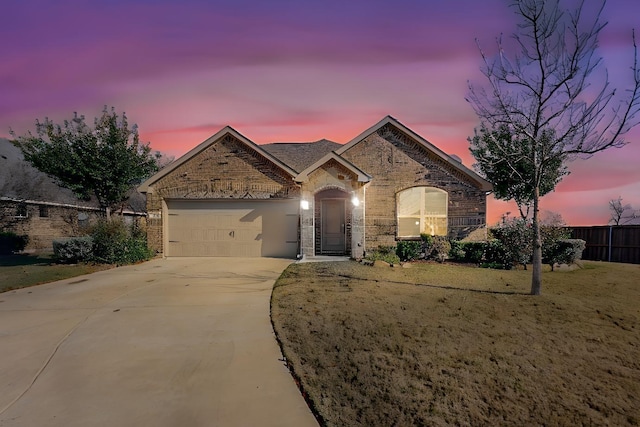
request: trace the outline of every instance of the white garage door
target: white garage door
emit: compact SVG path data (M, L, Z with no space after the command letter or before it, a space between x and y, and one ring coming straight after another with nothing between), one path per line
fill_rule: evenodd
M167 235L168 241L167 256L218 256L241 257L277 257L294 258L297 253L299 202L294 200L212 201L195 201L171 200L166 202L168 208Z

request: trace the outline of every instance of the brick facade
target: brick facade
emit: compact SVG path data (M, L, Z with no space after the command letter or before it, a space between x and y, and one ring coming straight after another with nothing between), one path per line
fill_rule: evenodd
M150 247L162 252L163 246L163 217L168 214L166 200L178 199L220 200L229 198L242 199L299 199L310 205L308 209L300 208L299 235L300 254L307 256L319 253L321 211L320 204L324 197L345 199L346 215L347 252L353 257L360 258L366 249L395 245L397 240L396 199L398 192L416 186L434 187L446 191L448 196L447 229L450 238L461 238L486 224L486 194L491 188L490 184L389 116L340 149L327 145L327 154L315 163L302 166L305 170L295 170L228 127L224 129L188 153L173 166L153 177L140 187L147 195L148 223L148 239ZM300 158L292 155L305 152L304 144L284 144L277 147L271 147L271 152L278 153L284 158ZM360 204L350 203L354 196Z
M354 195L360 200L364 199L363 183L358 182L357 177L354 172L332 159L308 175L308 180L302 184L302 193L304 198L312 203L310 211L302 213L302 246L305 254L321 255L322 222L321 209L322 199L345 199L345 225L346 253L356 258L362 257L364 245L363 236L364 228L363 207L354 207L351 201Z
M232 135L227 135L214 142L202 151L179 166L153 184L153 191L147 193L148 229L148 245L161 253L163 248L163 225L162 218L166 211L163 201L169 199L223 199L227 198L244 199L266 199L275 198L282 199L299 198L300 188L289 175L271 161Z
M366 220L365 225L366 247L373 248L383 245L388 246L395 245L397 225L396 210L396 194L405 189L416 186L429 186L445 190L448 194L448 233L451 238L462 238L486 223L486 194L474 182L437 156L427 151L417 142L391 125L386 125L343 153L342 156L374 178L366 187Z

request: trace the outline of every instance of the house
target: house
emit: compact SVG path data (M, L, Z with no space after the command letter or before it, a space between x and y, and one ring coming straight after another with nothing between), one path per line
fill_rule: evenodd
M422 233L460 238L486 224L486 196L492 189L490 184L455 158L448 155L392 117L388 116L344 145L325 140L312 143L281 143L257 145L231 127L225 127L142 184L138 190L147 194L148 240L150 246L168 256L248 256L287 257L325 255L346 255L359 259L368 251L382 245L395 245L399 239L419 239Z
M83 201L78 199L71 190L58 185L54 179L36 169L24 160L21 151L8 140L0 138L0 231L29 236L26 251L51 251L53 240L85 234L87 227L104 214L96 200ZM146 208L143 196L138 193L132 192L122 216L129 221L144 221Z

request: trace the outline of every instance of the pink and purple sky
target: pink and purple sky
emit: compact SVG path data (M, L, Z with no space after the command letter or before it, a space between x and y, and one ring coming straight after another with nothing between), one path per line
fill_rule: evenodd
M457 154L468 167L473 163L467 140L479 122L465 98L468 81L483 83L475 38L489 48L501 32L508 36L515 28L515 18L506 0L338 0L181 0L113 0L105 2L81 0L23 0L4 3L0 28L0 137L9 137L10 128L20 135L33 128L35 119L47 117L57 121L72 117L74 110L91 119L99 114L104 105L114 106L139 125L141 137L155 149L179 157L227 124L257 143L314 141L325 138L344 144L389 113L450 155ZM618 197L640 209L640 125L627 135L630 145L570 163L571 174L550 194L543 198L541 209L560 213L569 225L605 225L609 218L608 201ZM632 28L640 29L640 2L636 0L609 0L602 17L610 23L601 34L601 52L613 86L623 89L631 84ZM488 221L494 224L505 211L517 212L514 206L489 197Z

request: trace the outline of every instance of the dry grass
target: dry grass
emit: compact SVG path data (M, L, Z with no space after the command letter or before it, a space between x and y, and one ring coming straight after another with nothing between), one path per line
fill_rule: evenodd
M7 256L0 256L0 292L12 290L65 279L111 268L114 267L110 265L88 264L83 263L70 265L57 264L53 262L50 256L46 255L9 255Z
M638 425L640 417L640 265L585 263L582 270L545 272L542 297L529 296L530 271L499 271L452 265L418 264L409 269L364 267L354 262L292 264L277 282L272 295L272 319L285 356L322 424L333 426L392 426L423 425L434 426L609 425L613 426Z

